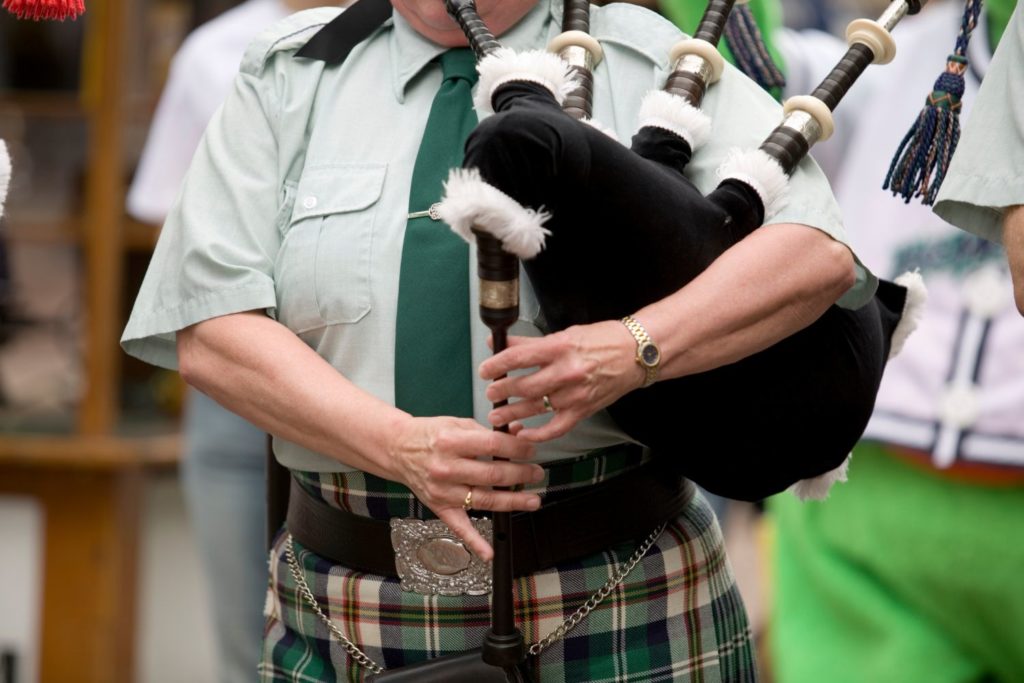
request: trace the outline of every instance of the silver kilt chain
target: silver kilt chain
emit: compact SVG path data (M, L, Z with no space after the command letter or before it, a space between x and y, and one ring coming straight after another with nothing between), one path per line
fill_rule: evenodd
M628 559L619 566L616 571L600 589L596 592L577 610L550 634L531 645L528 651L531 655L538 655L549 646L563 637L577 625L615 590L643 558L665 529L668 524L662 524L653 531Z
M667 523L660 525L641 543L630 557L620 565L604 585L597 591L579 608L548 635L531 645L528 650L529 654L537 656L548 647L562 638L580 623L620 585L647 553L667 526ZM285 541L285 556L292 576L304 600L325 625L329 631L343 646L345 650L356 662L377 674L383 672L384 668L375 662L350 640L345 635L327 616L322 610L304 578L295 554L292 535L289 533Z
M291 575L295 581L304 599L317 616L321 619L329 630L342 644L347 653L357 662L377 674L382 673L384 669L363 652L350 640L344 634L322 611L315 597L312 593L304 577L295 555L292 536L289 532L286 541L285 552Z

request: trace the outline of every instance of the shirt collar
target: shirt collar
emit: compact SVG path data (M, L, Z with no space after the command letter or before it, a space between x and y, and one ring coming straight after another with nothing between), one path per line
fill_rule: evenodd
M392 82L396 100L404 102L405 92L410 82L433 60L447 49L432 42L417 33L400 14L395 13L386 25L393 27L389 37L392 68ZM528 14L498 39L503 45L511 48L520 49L545 43L551 22L558 21L561 13L561 0L541 0Z

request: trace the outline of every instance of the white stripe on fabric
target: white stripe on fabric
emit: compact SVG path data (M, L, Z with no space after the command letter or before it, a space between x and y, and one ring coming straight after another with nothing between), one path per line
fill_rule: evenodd
M617 654L614 658L614 669L618 678L622 680L628 680L628 663L626 643L626 612L624 582L620 582L617 586L612 597L611 624ZM610 565L609 579L615 570L614 565Z
M441 654L440 641L440 626L438 608L438 596L424 596L424 609L428 617L425 621L425 625L426 633L425 642L431 657L436 657Z
M380 649L385 641L385 637L381 627L381 619L355 618L346 621L347 632L353 634L358 638L358 642L369 644ZM378 597L380 593L377 584L368 589L365 580L352 578L356 582L355 597L356 604L360 605L365 604L365 600L371 595Z
M955 362L954 372L949 382L950 387L967 386L972 383L974 370L983 342L987 320L975 314L967 313ZM933 456L937 467L946 468L952 465L956 458L962 432L962 426L951 420L947 419L941 422Z
M929 452L936 435L937 424L933 422L886 413L874 413L864 434L865 438L881 441ZM973 462L998 464L1024 467L1024 440L1014 437L970 433L965 436L960 447L960 457Z
M1024 467L1024 441L995 437L979 434L970 434L964 438L962 446L962 454L965 460L979 461Z

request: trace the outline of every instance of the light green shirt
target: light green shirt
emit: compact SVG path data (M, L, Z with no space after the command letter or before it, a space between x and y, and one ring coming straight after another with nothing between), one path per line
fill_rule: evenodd
M176 367L175 332L200 320L260 308L286 326L354 383L385 401L393 402L395 327L399 271L413 165L434 94L440 83L440 67L429 63L444 50L418 35L398 15L353 52L340 68L294 57L294 52L340 10L323 8L292 15L258 38L246 53L234 90L210 125L163 231L121 343L128 353L160 366ZM592 32L604 45L605 58L595 73L595 119L628 140L633 133L642 96L665 82L669 49L680 37L678 30L655 14L627 4L594 9ZM696 154L687 173L705 193L717 186L715 171L731 147L757 147L782 117L778 104L731 67L707 95L705 110L713 119L713 140ZM792 177L789 202L773 222L808 223L845 242L838 210L823 174L807 159ZM570 435L539 448L539 461L565 458L625 440L603 412L578 426ZM561 2L545 0L500 40L514 48L541 48L560 31ZM282 439L274 439L275 454L286 467L341 472L349 467ZM473 355L476 366L487 356L486 331L478 317L475 265L472 274ZM537 303L524 277L520 322L512 333L536 335ZM857 285L843 301L858 306L874 292L875 279L859 266ZM484 387L474 373L477 418L483 421L491 406L484 400Z
M936 214L956 226L992 241L1002 242L1002 214L1006 208L1024 203L1024 80L1020 73L1024 63L1024 11L1018 3L989 66L947 174L938 195L934 210ZM984 34L974 40L985 39Z

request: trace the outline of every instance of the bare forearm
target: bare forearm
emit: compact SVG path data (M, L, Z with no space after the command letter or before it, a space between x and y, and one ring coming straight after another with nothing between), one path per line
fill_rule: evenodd
M800 225L780 224L764 227L727 251L705 271L679 291L635 313L661 350L660 380L711 370L762 350L813 322L854 283L853 257L848 248L815 229ZM493 381L486 394L491 402L520 398L488 414L492 425L508 424L555 409L555 416L544 425L519 432L522 438L539 442L564 435L581 420L643 384L646 373L635 360L637 342L624 324L611 320L573 327L541 338L512 338L508 349L483 362L480 376ZM536 372L517 376L513 370L538 367Z
M386 435L394 433L396 424L408 415L356 387L286 328L261 313L247 312L210 319L181 331L178 336L179 367L186 381L228 408L269 432L362 470L391 479L397 478L381 444L387 443Z
M640 310L636 315L661 347L663 360L660 377L669 378L705 371L740 359L768 347L813 322L851 286L854 280L853 257L846 247L813 228L791 224L778 224L760 229L726 252L703 273L674 295Z
M1012 277L1015 302L1020 313L1024 316L1024 205L1017 205L1006 210L1003 225L1003 241L1006 251Z

